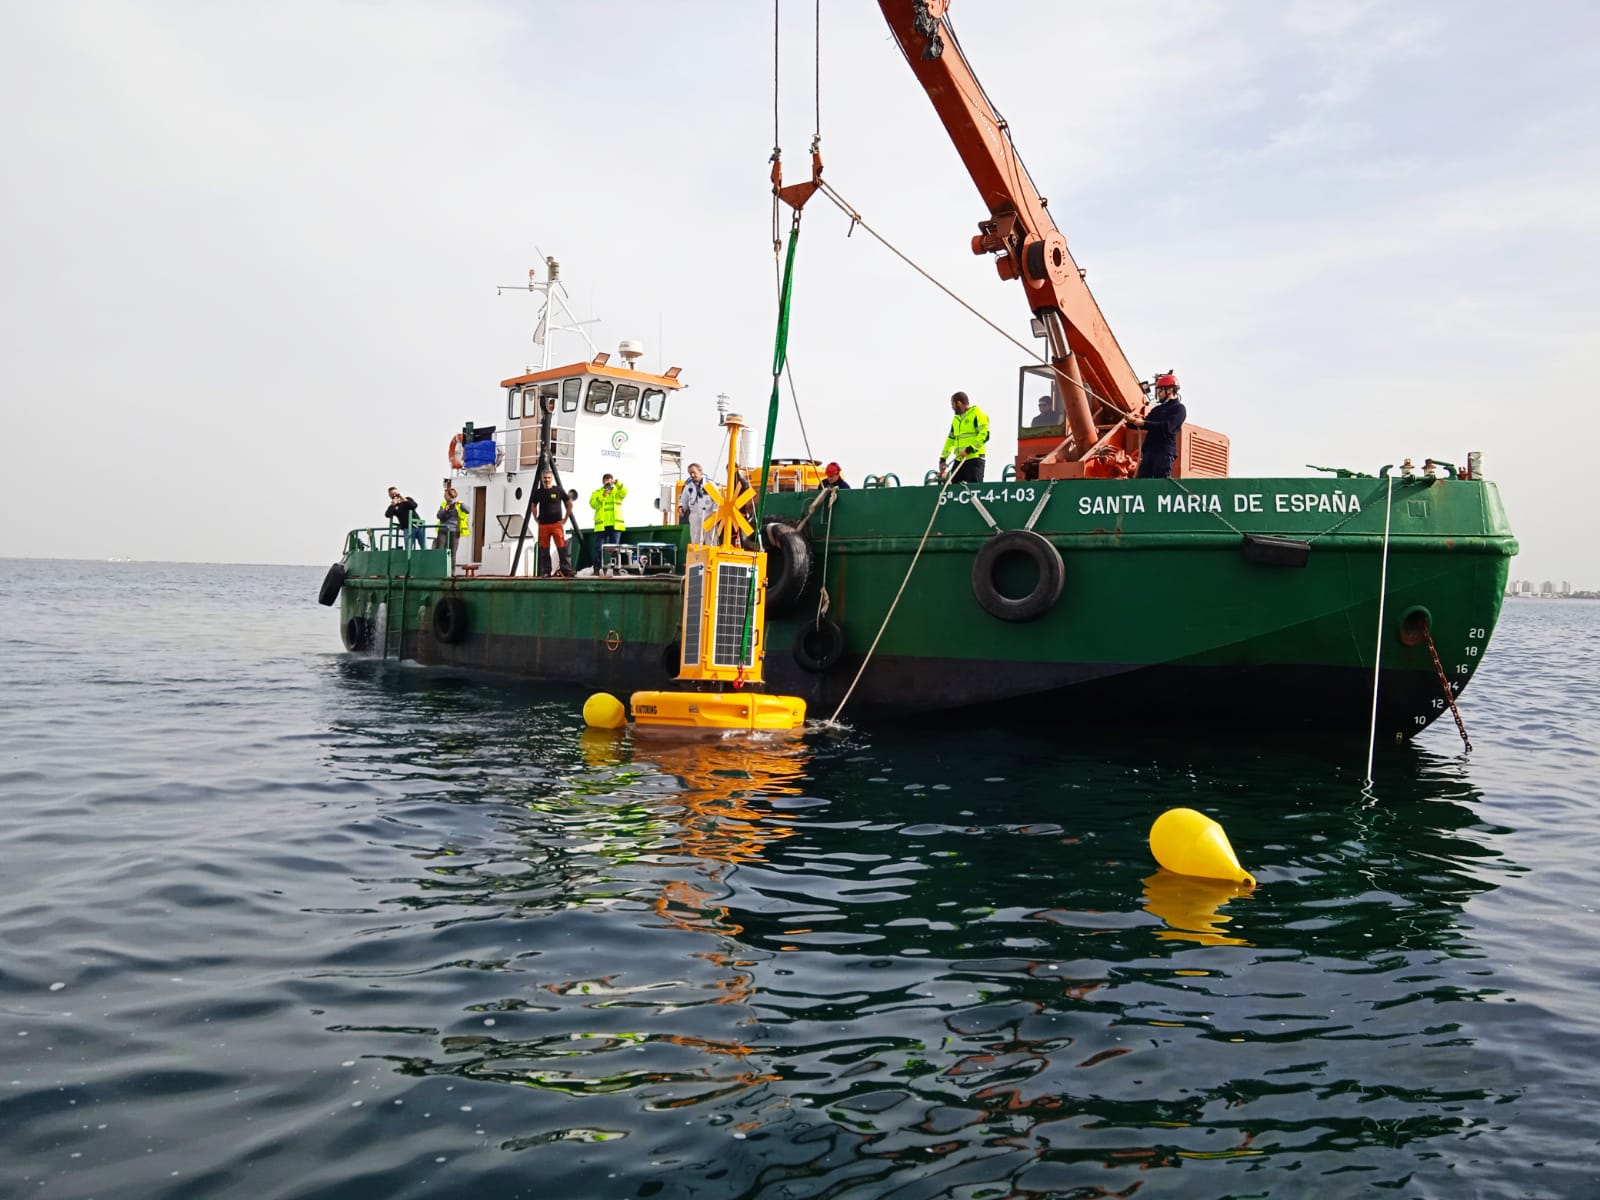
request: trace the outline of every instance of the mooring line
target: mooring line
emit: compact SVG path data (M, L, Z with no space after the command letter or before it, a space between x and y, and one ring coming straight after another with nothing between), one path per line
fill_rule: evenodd
M1372 708L1369 735L1369 748L1364 786L1369 790L1373 783L1372 773L1374 760L1382 641L1383 637L1387 566L1391 527L1393 476L1387 475L1387 485L1385 524L1381 558L1379 600L1375 652Z
M928 523L906 573L878 631L846 693L840 703L826 723L830 725L835 725L864 672L903 594L928 539L940 508L945 492L954 480L956 472L952 471L941 486L935 500Z

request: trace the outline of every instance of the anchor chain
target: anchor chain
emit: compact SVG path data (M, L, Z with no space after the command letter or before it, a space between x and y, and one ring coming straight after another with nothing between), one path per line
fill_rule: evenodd
M1472 746L1455 701L1455 697L1431 635L1431 631L1425 628L1423 632L1436 671L1462 740L1466 752L1471 752Z

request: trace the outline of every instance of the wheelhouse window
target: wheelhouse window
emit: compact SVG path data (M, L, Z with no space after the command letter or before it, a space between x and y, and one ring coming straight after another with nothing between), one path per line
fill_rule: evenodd
M646 422L656 422L661 420L664 413L665 399L665 390L658 388L651 388L645 390L640 401L638 411L638 420Z
M555 384L546 384L539 386L529 384L522 389L522 414L524 418L538 419L542 416L544 404L555 399L557 393Z
M578 408L582 383L581 379L571 378L562 381L561 390L561 411L566 412L575 412Z
M587 412L604 415L610 410L614 387L612 380L594 379L589 384L585 406Z
M632 418L638 401L640 389L637 385L627 384L618 384L611 408L612 415L621 418Z

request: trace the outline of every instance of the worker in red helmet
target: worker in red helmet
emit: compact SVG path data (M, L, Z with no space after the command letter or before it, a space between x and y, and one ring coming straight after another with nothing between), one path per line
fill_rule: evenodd
M1173 373L1169 372L1157 376L1154 382L1156 405L1141 418L1130 414L1126 419L1128 427L1145 431L1137 474L1138 478L1170 478L1178 450L1180 433L1186 418L1186 409L1180 398L1178 381Z
M836 462L830 462L825 465L823 477L820 482L821 488L836 488L849 489L850 485L842 478L840 465Z

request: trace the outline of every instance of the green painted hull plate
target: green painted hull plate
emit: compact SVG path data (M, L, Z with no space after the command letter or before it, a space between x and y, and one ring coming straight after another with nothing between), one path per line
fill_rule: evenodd
M904 591L849 704L850 720L885 719L991 705L1009 720L1144 720L1154 715L1194 725L1251 723L1367 729L1375 654L1381 653L1380 725L1385 735L1410 736L1448 710L1428 646L1400 638L1406 616L1423 611L1451 685L1459 693L1481 663L1497 620L1515 544L1494 485L1473 481L1393 480L1382 480L1232 479L1228 480L1023 482L951 489L940 504L938 488L853 490L817 506L815 493L771 496L768 516L803 521L814 559L807 589L766 631L764 664L770 687L806 697L814 717L828 715L843 696L904 582ZM342 615L377 623L381 606L386 637L370 651L615 691L667 686L680 617L681 587L676 577L558 580L445 578L442 552L413 553L408 577L400 554L377 551L348 555ZM1030 527L1058 549L1065 570L1060 600L1033 621L1002 621L981 607L973 585L975 556L996 531ZM842 630L845 653L824 673L803 670L790 650L803 625L818 618L826 588L826 617ZM1254 562L1243 551L1244 534L1292 539L1308 545L1301 567ZM432 610L446 594L460 598L467 614L465 637L451 644L434 636ZM639 540L682 540L681 528L630 531ZM938 512L909 582L906 575L937 504ZM1381 649L1378 581L1385 574Z

